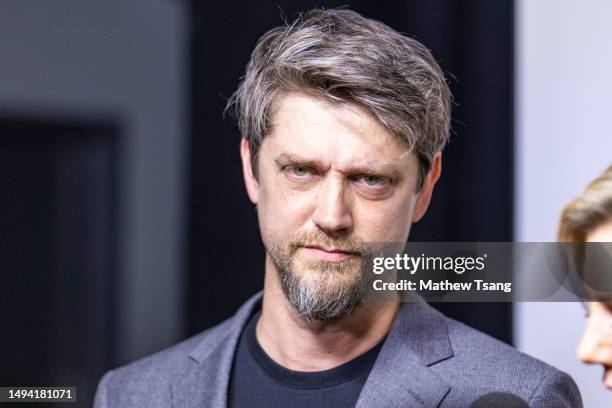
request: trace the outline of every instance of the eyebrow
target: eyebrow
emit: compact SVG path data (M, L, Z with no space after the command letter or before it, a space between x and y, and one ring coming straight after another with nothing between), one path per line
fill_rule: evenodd
M350 175L360 175L364 174L369 175L376 175L388 173L386 176L395 180L399 179L401 174L391 163L380 166L353 166L340 172ZM274 161L280 167L287 164L297 164L313 168L319 170L323 169L325 167L321 161L305 158L298 155L284 152L279 155Z
M298 164L319 169L324 167L322 162L317 160L312 160L301 157L300 156L288 153L282 153L273 161L280 167L287 164Z

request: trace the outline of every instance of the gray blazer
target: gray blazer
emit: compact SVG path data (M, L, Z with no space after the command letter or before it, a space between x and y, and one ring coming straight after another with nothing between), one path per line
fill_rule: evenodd
M357 407L387 408L400 407L468 407L478 396L495 391L512 393L528 401L531 407L583 407L577 386L568 375L509 346L445 316L425 303L403 303L358 399ZM230 374L234 353L242 330L252 312L261 302L261 292L247 301L234 316L218 325L163 351L107 373L100 381L94 404L96 408L172 407L183 408L226 407Z

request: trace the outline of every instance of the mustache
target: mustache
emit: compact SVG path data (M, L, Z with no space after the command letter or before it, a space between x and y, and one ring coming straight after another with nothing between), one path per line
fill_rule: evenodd
M362 241L356 238L340 237L335 237L320 231L306 231L298 234L290 240L289 245L290 254L293 254L299 247L318 247L332 249L339 251L358 254L361 256L366 256L372 254L372 249Z

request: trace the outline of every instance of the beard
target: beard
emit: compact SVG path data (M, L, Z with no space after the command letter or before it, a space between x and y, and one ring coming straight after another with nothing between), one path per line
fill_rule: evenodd
M266 245L268 253L276 268L283 292L294 312L308 320L325 321L332 321L340 319L352 313L360 307L366 294L368 286L365 275L361 267L361 261L363 257L368 255L369 251L365 245L353 239L339 236L331 236L318 230L311 232L299 234L290 241L286 247L282 246L279 240L273 240ZM349 258L338 262L329 262L318 259L309 258L304 247L320 247L331 248L352 254Z

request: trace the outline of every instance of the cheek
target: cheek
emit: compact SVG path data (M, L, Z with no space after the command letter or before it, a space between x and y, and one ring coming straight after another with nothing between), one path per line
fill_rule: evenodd
M360 202L356 204L354 214L356 234L366 240L372 242L404 242L407 238L411 225L411 220L415 201L413 193L409 198L405 197L386 201L374 202Z
M275 187L273 183L266 183L265 186L272 186L272 188L266 188L263 184L260 193L258 209L260 222L260 227L264 230L273 232L276 238L284 239L289 237L300 229L308 220L312 205L312 199L311 194L300 192L294 192Z
M595 352L600 342L599 339L600 336L599 331L599 325L591 315L587 321L586 325L584 329L583 334L580 345L583 351L587 351L591 353Z

